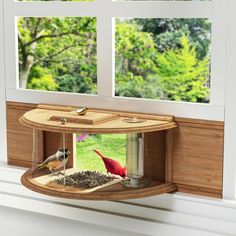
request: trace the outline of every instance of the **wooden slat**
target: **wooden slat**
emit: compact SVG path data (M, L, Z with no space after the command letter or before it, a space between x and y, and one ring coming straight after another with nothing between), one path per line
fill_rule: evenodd
M166 139L165 162L165 182L169 183L173 183L173 156L174 148L173 150L174 138L174 130L167 130L166 133Z
M173 171L174 181L177 184L199 187L218 190L222 191L223 152L223 131L219 130L214 130L205 128L187 127L182 126L175 130L174 151L174 167Z
M145 133L144 138L144 174L145 178L152 179L152 180L165 182L165 157L166 151L165 153L166 143L166 135L165 131L158 131L160 132L155 132Z
M7 105L7 142L8 160L8 164L20 166L27 167L31 166L32 162L33 140L32 129L28 128L24 126L19 123L19 118L26 112L34 108L35 108L35 106L19 105L19 107L15 104L11 104L11 106Z
M202 129L201 128L205 129L206 127L206 129L219 130L224 130L224 126L220 125L202 124L204 123L195 123L185 122L187 123L183 122L177 122L178 127L191 127L198 128Z
M36 108L41 109L52 110L63 111L70 112L76 110L76 109L77 108L68 106L52 105L44 104L40 104L36 106L38 107Z
M211 189L209 188L204 188L193 186L177 184L178 190L180 192L188 193L190 194L203 195L208 197L221 198L222 198L222 190Z
M224 122L222 121L205 120L199 119L184 118L182 117L175 117L175 121L179 123L180 122L185 123L185 124L189 123L193 125L197 124L206 125L209 127L211 126L215 126L224 127Z

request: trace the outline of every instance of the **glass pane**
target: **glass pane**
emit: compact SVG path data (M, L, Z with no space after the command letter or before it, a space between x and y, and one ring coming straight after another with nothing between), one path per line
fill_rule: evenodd
M210 92L210 40L211 22L207 19L162 19L120 18L116 20L116 34L115 38L116 54L116 84L115 91L117 96L143 98L166 100L194 102L206 103L209 102Z
M18 42L19 64L19 88L26 89L57 91L92 94L96 93L97 82L96 61L96 18L92 17L18 17Z
M81 134L77 134L77 145L76 143L77 156L76 165L79 170L88 170L97 171L101 172L106 173L106 169L102 160L100 156L93 151L95 150L99 151L103 156L111 158L117 161L123 166L125 166L126 160L126 134Z

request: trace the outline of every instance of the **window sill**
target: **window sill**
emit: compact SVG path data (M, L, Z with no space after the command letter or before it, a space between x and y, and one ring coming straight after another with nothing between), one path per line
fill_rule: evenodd
M20 168L10 167L2 163L0 166L0 183L1 189L0 193L1 205L14 208L45 214L69 219L87 223L91 223L102 226L108 226L116 229L121 228L129 231L147 234L153 234L158 231L168 223L168 230L175 230L185 228L189 230L188 233L200 230L212 232L216 232L226 234L233 234L236 230L235 222L236 216L236 201L222 200L178 193L174 194L165 194L158 196L126 201L91 201L73 200L51 197L33 192L23 187L20 181L20 177L26 169ZM167 231L170 233L173 231Z

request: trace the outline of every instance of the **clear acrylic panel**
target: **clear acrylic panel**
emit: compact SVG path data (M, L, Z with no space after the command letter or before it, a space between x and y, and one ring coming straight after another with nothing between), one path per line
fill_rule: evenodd
M19 84L19 89L25 89L42 90L68 92L78 93L95 94L97 91L97 73L96 30L96 17L18 17L18 40Z
M209 19L184 19L152 18L116 18L115 47L115 95L117 96L166 100L191 102L208 103L210 99L210 64L211 58L210 54L211 36L211 23Z
M120 163L121 166L125 166L126 160L126 134L89 134L81 133L76 135L76 167L80 170L85 170L98 171L104 173L108 172L100 155L93 150L96 150L100 153L105 156L113 159Z

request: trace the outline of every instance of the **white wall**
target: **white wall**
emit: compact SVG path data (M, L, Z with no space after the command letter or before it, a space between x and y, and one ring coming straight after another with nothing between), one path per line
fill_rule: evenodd
M0 207L0 234L7 236L19 236L23 235L28 236L32 235L33 236L122 236L143 236L141 234L133 233L125 231L120 230L122 231L92 225L64 219L45 215L28 212L9 208L5 207Z
M2 8L3 4L2 0L0 0L0 133L0 142L1 144L6 146L6 118L5 99L5 84L4 65L5 61L4 60L4 54L3 37L4 33L3 28L3 12ZM0 160L5 161L7 156L6 149L7 148L2 148L2 152L0 154Z
M62 232L60 227L57 227L57 219L61 218L59 222L75 222L67 227L69 234L74 232L74 228L73 224L78 226L82 230L88 228L81 235L86 235L86 231L95 229L99 226L102 231L107 232L111 235L136 235L181 236L205 236L236 235L236 202L228 202L224 200L199 197L183 194L167 194L129 201L121 201L117 202L111 201L92 201L74 200L51 197L33 192L23 186L20 182L20 177L25 170L0 166L0 205L19 210L13 210L9 213L0 210L0 236L2 231L9 228L8 225L18 225L18 221L22 225L19 230L25 230L24 228L34 231L40 219L45 219L50 216L48 221L55 229L52 235L58 235ZM27 212L31 212L30 221L25 220L21 221L25 216L27 220ZM121 228L124 232L120 232ZM111 227L108 230L107 226Z

